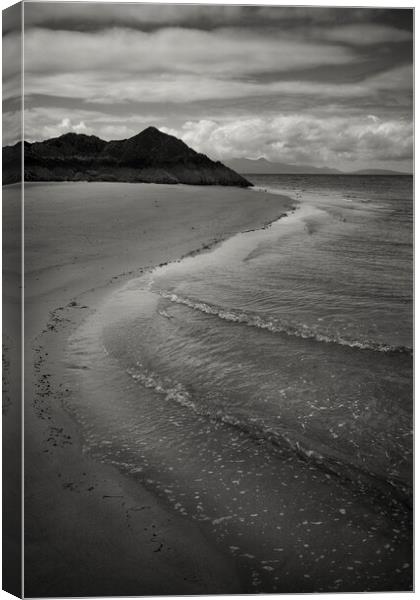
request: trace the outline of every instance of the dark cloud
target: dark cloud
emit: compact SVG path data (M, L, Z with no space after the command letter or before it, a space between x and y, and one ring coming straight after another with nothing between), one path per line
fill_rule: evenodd
M11 32L16 32L22 30L22 16L23 4L19 3L11 6L7 8L2 11L2 32L3 36Z
M329 27L334 26L368 23L388 25L401 30L412 31L412 10L384 9L368 9L313 7L294 7L205 5L143 4L102 4L98 11L98 3L80 2L26 2L25 7L25 23L27 28L35 26L51 29L82 31L96 31L112 27L121 27L138 29L148 31L164 27L178 26L206 30L222 27L248 27L252 28L276 26L288 31L298 29L307 29L317 25Z

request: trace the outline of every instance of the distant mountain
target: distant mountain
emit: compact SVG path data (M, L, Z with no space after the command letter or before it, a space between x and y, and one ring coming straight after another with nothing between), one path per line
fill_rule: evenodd
M284 163L274 163L262 158L254 160L238 158L240 159L232 159L225 162L229 167L242 174L340 174L341 171L331 168L320 168L304 165L291 165Z
M197 153L176 137L165 134L154 127L149 127L137 135L129 139L107 142L95 136L89 136L82 134L68 133L56 138L34 143L24 142L24 181L114 181L206 185L217 185L247 187L252 185L249 181L220 162L214 162L205 155ZM21 142L15 145L3 148L3 185L20 181Z
M360 170L352 172L352 174L357 175L385 175L383 176L390 175L413 175L410 173L397 171L393 170L379 169L362 169L364 170Z
M232 159L225 162L229 167L242 174L262 174L330 174L353 175L409 175L409 173L405 173L392 170L380 169L366 169L349 172L344 172L337 169L325 167L321 168L305 165L291 165L284 163L274 163L262 158L254 160L252 159L241 159Z

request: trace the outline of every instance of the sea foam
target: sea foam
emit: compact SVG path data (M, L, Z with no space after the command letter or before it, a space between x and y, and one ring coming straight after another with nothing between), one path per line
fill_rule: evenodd
M304 339L308 339L323 343L336 344L362 350L387 353L400 353L412 355L413 351L410 347L399 345L399 346L367 340L358 340L350 339L340 335L333 335L320 331L314 329L302 323L295 323L275 318L270 318L249 312L245 312L234 308L226 308L185 297L180 296L174 293L161 291L160 295L171 302L183 305L200 312L218 317L223 320L235 323L244 324L248 326L266 330L278 334L284 334Z

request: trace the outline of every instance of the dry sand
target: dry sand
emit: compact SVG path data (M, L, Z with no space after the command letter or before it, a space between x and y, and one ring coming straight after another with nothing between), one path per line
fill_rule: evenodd
M177 259L190 252L203 249L239 231L259 227L281 215L291 204L287 198L247 190L185 186L108 183L40 183L25 185L25 575L25 596L59 596L236 593L241 592L241 582L233 560L214 547L197 524L173 513L147 490L122 475L113 467L95 462L83 450L78 426L62 406L71 391L63 385L63 352L68 336L104 296L128 279L155 265ZM18 187L11 186L3 190L5 211L18 201Z
M2 336L3 352L2 389L2 442L3 452L2 471L3 477L2 481L3 517L2 527L3 543L3 565L2 580L3 588L16 595L21 595L21 511L22 481L21 464L22 458L21 447L22 443L21 378L20 368L21 358L21 250L21 201L19 195L19 186L14 186L13 193L7 193L8 203L3 197L2 210L3 215L2 264L3 269L2 308L2 320L3 332Z

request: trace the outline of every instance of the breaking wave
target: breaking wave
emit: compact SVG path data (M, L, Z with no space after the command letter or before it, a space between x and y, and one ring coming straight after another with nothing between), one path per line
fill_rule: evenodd
M413 352L412 348L403 345L398 346L376 342L369 340L354 340L338 335L327 334L313 329L305 324L297 323L291 323L280 319L263 317L259 315L231 308L227 309L214 305L179 296L177 294L165 292L159 292L162 297L172 302L186 306L194 310L207 314L212 315L229 322L244 324L248 326L270 331L273 333L284 334L303 339L308 339L323 343L336 344L362 350L367 350L376 352L405 354L412 356Z

